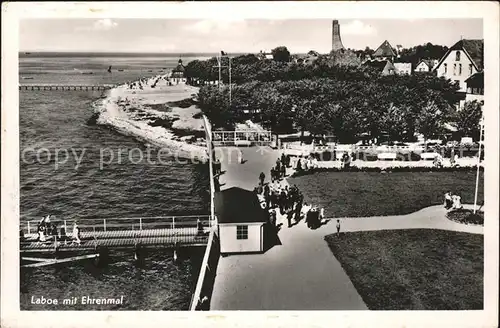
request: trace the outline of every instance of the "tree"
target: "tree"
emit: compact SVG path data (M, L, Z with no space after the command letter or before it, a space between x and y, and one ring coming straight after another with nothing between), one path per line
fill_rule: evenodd
M464 107L460 110L455 113L453 120L453 125L455 126L462 137L466 136L471 137L476 140L479 140L480 132L480 123L482 115L482 107L481 103L476 100L465 102Z
M444 122L442 119L443 112L439 108L435 102L430 100L422 107L421 111L417 118L416 123L417 131L423 135L425 139L429 139L443 131L443 126Z
M273 60L275 61L282 62L289 62L290 60L290 53L287 48L288 47L283 46L279 46L279 47L274 48L271 52L273 56Z

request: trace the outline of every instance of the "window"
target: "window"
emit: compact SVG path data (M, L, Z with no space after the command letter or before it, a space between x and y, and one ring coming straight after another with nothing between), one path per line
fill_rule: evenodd
M473 65L471 64L469 64L469 76L472 75L473 69Z
M457 66L456 62L453 66L453 75L456 75L456 70Z
M248 226L237 226L236 234L237 240L248 239Z
M462 64L459 64L459 75L462 75Z
M456 51L456 61L460 61L460 51Z
M444 72L446 75L447 71L447 65L445 62L444 67Z

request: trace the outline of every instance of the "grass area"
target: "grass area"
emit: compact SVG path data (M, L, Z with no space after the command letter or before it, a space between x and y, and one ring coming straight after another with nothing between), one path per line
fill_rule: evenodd
M447 191L461 195L462 203L474 203L475 171L461 171L459 172L396 172L384 174L372 172L320 172L304 176L289 178L288 181L291 185L296 184L302 192L307 202L324 207L327 217L362 217L382 215L398 215L410 213L432 205L442 204L444 200L443 195ZM483 172L481 172L478 196L478 202L482 204L483 200Z
M448 231L421 229L423 230L402 230L359 232L343 234L339 237L329 234L325 239L334 255L338 259L364 301L370 310L462 310L483 309L483 302L484 240L483 235L470 234Z
M447 213L446 216L450 220L465 224L480 225L484 225L484 212L480 211L477 211L474 215L473 210L467 209L461 209L457 210L454 210Z

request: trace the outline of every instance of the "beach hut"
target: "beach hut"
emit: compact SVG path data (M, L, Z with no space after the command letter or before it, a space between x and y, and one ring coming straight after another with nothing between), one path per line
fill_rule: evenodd
M264 227L268 219L268 212L262 208L258 199L257 195L253 192L236 187L233 187L216 193L215 198L215 208L218 224L218 229L220 244L220 254L241 253L259 253L264 251Z

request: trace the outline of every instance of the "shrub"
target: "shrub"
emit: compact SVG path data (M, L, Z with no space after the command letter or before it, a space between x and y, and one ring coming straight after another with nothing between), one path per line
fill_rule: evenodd
M469 209L460 209L458 210L454 210L447 213L446 216L448 219L453 221L465 224L484 225L484 212L480 211L473 213L473 211Z
M351 166L351 167L344 169L333 167L335 168L317 168L313 170L295 172L291 177L296 177L315 173L316 172L462 172L475 171L477 168L477 166L464 167L465 166L451 167L439 167L441 168L433 167L403 167L397 166L388 168L372 167L361 167ZM485 169L481 166L480 169L482 171Z

